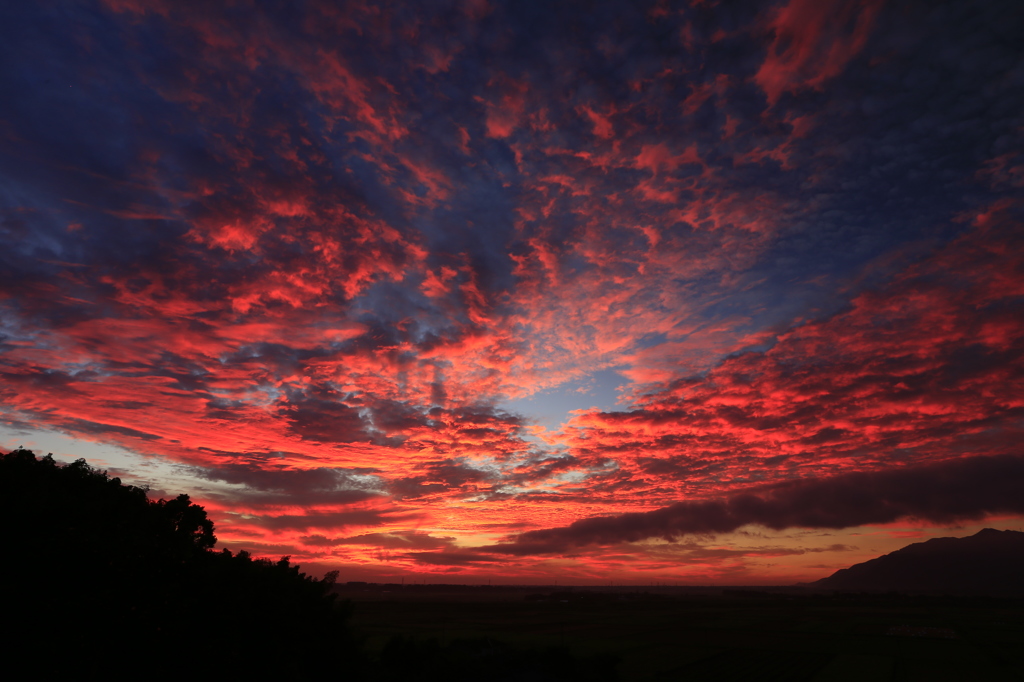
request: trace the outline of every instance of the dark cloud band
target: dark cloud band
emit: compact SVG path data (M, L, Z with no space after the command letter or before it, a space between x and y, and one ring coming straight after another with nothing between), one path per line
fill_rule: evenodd
M849 473L822 480L810 480L787 483L756 492L743 492L723 500L682 502L654 511L584 519L565 527L531 531L519 535L511 542L488 547L488 552L516 555L563 553L584 546L638 541L653 538L674 539L684 535L725 533L753 523L777 530L794 527L838 529L861 525L885 523L909 517L942 524L999 513L1024 513L1024 456L1010 455L955 460L911 469Z

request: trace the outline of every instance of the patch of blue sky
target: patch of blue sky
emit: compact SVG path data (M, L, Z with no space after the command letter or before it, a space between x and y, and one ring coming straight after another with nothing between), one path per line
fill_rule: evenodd
M65 464L82 459L96 469L108 472L111 476L121 478L125 484L151 488L151 497L169 497L184 493L201 496L206 493L241 487L224 483L214 482L200 476L194 468L161 457L149 456L112 444L71 437L57 431L28 428L14 424L0 423L0 450L9 451L22 447L33 451L38 458L51 453L57 462Z
M568 420L572 411L593 408L604 410L622 409L619 403L620 389L630 382L614 369L605 369L592 372L580 379L567 382L556 387L540 391L525 398L504 401L499 405L510 412L522 415L531 421L544 427L549 430L556 430Z
M32 450L39 458L51 453L55 460L62 463L69 463L79 459L84 459L95 468L109 471L111 475L120 477L130 484L162 489L168 489L169 484L180 479L191 479L186 468L162 458L149 457L116 445L76 438L55 431L26 428L8 424L0 424L0 448L7 451L20 447Z

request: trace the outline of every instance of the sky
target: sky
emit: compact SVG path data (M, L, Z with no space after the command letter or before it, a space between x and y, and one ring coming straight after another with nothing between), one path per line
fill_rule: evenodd
M86 461L162 497L188 492L215 520L220 545L342 573L341 580L595 584L774 584L808 581L922 538L1024 526L1024 47L1024 15L1018 1L833 0L645 2L434 1L430 2L82 0L3 4L0 13L0 445Z

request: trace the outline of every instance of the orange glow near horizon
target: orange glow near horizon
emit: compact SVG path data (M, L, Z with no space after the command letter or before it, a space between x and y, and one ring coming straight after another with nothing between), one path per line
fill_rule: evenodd
M34 90L0 126L8 158L47 159L44 173L11 167L0 229L9 247L0 278L0 444L86 460L162 497L186 492L210 512L221 546L292 559L316 571L343 569L342 581L412 579L439 582L778 584L813 580L918 539L1021 526L1024 504L1003 493L1021 473L1019 442L1024 432L1024 272L1021 119L1001 58L943 60L985 39L959 37L957 19L923 32L877 0L806 0L677 8L611 2L607 26L562 7L555 22L535 22L530 3L455 3L444 12L313 1L289 14L254 8L237 14L212 5L184 14L167 0L104 0L88 25L24 10L25 35L41 52L11 83L74 83L72 89ZM42 112L77 110L75 124ZM935 75L956 68L978 71L944 80Z

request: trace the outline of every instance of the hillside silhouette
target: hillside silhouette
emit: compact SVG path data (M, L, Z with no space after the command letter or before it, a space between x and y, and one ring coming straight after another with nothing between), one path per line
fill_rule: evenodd
M331 591L335 574L319 581L304 574L286 558L275 562L251 557L247 552L214 551L214 526L203 509L183 494L171 500L148 500L146 490L122 482L90 467L83 459L62 467L49 456L39 459L31 451L19 449L0 457L0 533L5 553L0 579L7 626L14 631L5 638L6 663L28 665L34 676L61 674L118 676L116 670L160 678L202 672L238 676L258 667L259 676L306 679L330 670L331 679L358 678L361 660L346 627L347 612Z
M936 538L920 543L916 543L877 558L842 569L828 577L810 584L816 588L850 591L894 591L898 592L994 595L1024 595L1024 532L986 528L972 536L961 538Z
M49 455L40 459L27 449L0 454L0 535L6 555L0 569L0 602L9 634L2 640L7 668L31 671L31 677L120 678L131 674L166 680L200 673L228 678L366 680L414 682L515 681L523 680L585 682L617 679L614 656L577 657L562 647L520 648L481 635L445 641L394 634L372 658L348 628L350 602L338 605L334 571L321 581L305 575L286 557L276 561L254 558L247 552L214 551L216 531L205 510L184 494L169 500L150 500L145 489L127 484L89 466L83 459L61 466Z

